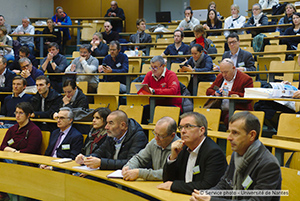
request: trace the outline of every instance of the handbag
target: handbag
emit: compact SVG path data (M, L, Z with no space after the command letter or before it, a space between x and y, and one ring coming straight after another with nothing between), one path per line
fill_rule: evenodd
M219 109L221 108L222 100L223 99L208 99L204 105L203 108L207 109L212 108Z

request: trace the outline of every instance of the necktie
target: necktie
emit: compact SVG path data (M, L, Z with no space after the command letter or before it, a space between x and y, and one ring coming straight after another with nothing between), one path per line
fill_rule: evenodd
M54 154L54 153L58 147L59 144L64 133L62 132L60 132L57 140L53 149L51 156L55 155Z

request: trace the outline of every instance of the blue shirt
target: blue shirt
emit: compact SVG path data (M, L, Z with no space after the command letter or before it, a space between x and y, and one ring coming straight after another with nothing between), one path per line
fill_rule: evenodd
M175 46L175 43L168 45L168 46L164 52L165 55L186 55L190 54L190 50L189 46L185 44L182 41L180 48L177 50ZM182 57L183 58L173 58L171 59L171 63L181 63L186 59Z
M103 65L104 63L108 66L112 68L112 73L128 73L128 59L127 55L120 52L119 53L116 58L116 61L113 61L111 55L107 55L103 60ZM119 82L123 84L126 84L126 77L124 76L104 76L104 80L110 82Z

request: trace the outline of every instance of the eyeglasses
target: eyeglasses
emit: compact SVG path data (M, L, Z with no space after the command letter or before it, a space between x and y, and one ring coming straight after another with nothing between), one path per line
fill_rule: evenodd
M22 112L14 112L15 115L24 115L26 113Z
M230 45L233 45L237 43L239 41L232 41L227 43Z
M24 69L30 66L30 64L26 64L28 65L21 66L21 69Z
M60 120L71 119L68 117L62 117L64 116L59 117L58 115L57 119L59 120L60 119Z
M186 130L190 130L192 128L198 127L202 127L202 126L187 124L183 125L184 126L180 125L178 127L179 132L180 130L181 132L183 128Z
M150 66L152 70L156 70L162 66L161 64L159 67L154 67Z
M252 11L254 11L261 10L259 8L253 8Z
M161 136L157 134L156 134L154 130L152 130L153 135L157 137L162 140L168 137L169 136L171 135L164 136Z

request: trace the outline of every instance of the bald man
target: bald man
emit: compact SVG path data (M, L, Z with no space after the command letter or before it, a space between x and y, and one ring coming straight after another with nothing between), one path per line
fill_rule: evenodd
M147 139L140 124L133 119L127 117L126 113L120 110L118 110L110 113L107 118L107 123L105 127L107 131L108 136L102 145L90 156L85 157L84 155L80 154L76 157L75 161L79 164L83 164L91 168L97 168L109 170L114 170L121 169L128 161L131 158L136 154L142 149L144 148L147 143Z

